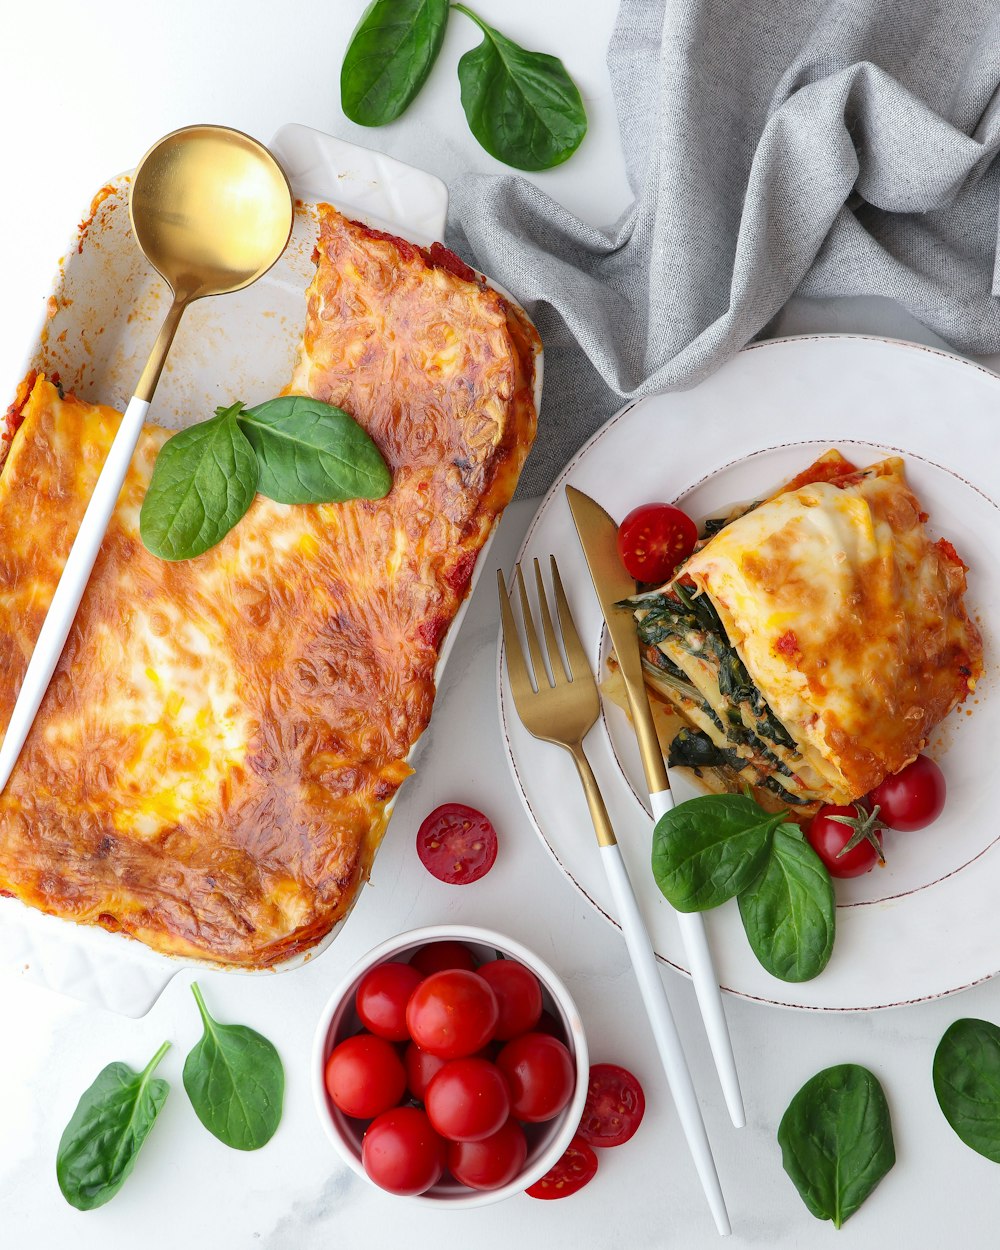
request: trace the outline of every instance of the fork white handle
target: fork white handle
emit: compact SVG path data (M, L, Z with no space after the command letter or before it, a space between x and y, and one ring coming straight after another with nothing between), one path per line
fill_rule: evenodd
M64 647L127 473L150 403L133 395L127 407L83 517L27 667L0 750L0 793L8 782Z
M725 1235L731 1234L731 1225L701 1111L652 946L618 844L600 846L601 857L612 892L621 926L660 1057L691 1154L719 1233Z
M745 1127L746 1119L743 1099L720 989L703 919L700 913L675 912L688 961L700 1011L724 1096L733 1125L738 1128ZM674 807L672 792L667 789L649 793L655 821Z

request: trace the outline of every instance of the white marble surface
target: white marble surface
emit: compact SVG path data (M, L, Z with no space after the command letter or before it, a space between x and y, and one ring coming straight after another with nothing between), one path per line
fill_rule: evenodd
M498 560L507 568L531 515L530 502L509 511L458 640L414 777L404 788L370 885L334 948L302 971L263 980L208 974L199 979L219 1017L253 1024L274 1039L287 1065L286 1113L276 1138L256 1155L233 1154L200 1129L179 1083L183 1058L199 1034L188 974L179 974L144 1020L120 1019L37 988L15 969L0 970L0 1190L4 1247L212 1246L299 1250L330 1245L507 1247L708 1247L716 1242L649 1039L621 940L565 883L527 824L502 755L494 689L496 618L493 578ZM602 1156L601 1178L571 1201L544 1205L520 1196L495 1209L444 1215L374 1192L339 1164L321 1133L310 1098L308 1062L314 1024L332 984L354 958L393 932L442 919L487 924L528 943L563 974L582 1008L595 1058L625 1063L643 1079L649 1102L648 1119L632 1144ZM266 138L287 120L300 121L381 148L450 179L463 168L500 169L471 139L458 106L454 62L475 39L469 23L453 22L438 73L409 116L383 131L363 132L344 121L336 101L339 59L362 0L276 6L263 0L180 0L152 11L120 0L54 0L5 10L5 55L0 82L5 194L0 199L0 377L11 392L59 254L104 178L131 165L160 133L193 121L218 120ZM958 1143L937 1109L929 1075L934 1046L948 1024L962 1014L1000 1018L1000 983L907 1010L858 1016L777 1011L732 998L727 1007L747 1097L749 1124L741 1133L730 1128L703 1048L690 985L669 973L670 991L690 1053L733 1217L735 1245L806 1248L828 1244L832 1231L809 1216L783 1172L774 1135L780 1113L803 1080L826 1064L851 1060L870 1065L884 1081L896 1129L898 1165L841 1235L853 1245L984 1246L994 1242L996 1168ZM481 0L482 13L525 42L558 49L584 88L592 133L571 163L538 179L556 198L597 224L610 222L628 202L604 60L615 0L581 0L568 24L561 4ZM175 1043L160 1068L174 1090L129 1182L110 1205L82 1215L65 1205L55 1184L54 1148L82 1089L113 1058L141 1066L166 1037ZM484 882L462 889L439 885L420 869L411 843L416 826L428 809L451 798L486 809L502 832L502 857ZM778 321L780 331L861 330L933 341L898 310L876 300L795 306ZM891 944L870 958L892 960Z

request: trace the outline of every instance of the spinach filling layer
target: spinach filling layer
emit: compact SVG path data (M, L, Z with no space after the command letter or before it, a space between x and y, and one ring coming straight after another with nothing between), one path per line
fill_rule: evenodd
M676 736L668 761L672 766L729 768L745 780L770 790L790 804L804 805L812 801L793 765L801 758L794 740L772 710L727 637L720 618L706 594L695 596L675 581L669 593L648 592L622 602L635 612L644 665L654 684L693 725ZM684 663L687 654L709 671L722 699L715 700L697 685L690 675L664 651L664 644Z

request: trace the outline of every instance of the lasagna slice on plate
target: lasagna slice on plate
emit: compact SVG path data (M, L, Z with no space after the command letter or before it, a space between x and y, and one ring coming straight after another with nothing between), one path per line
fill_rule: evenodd
M372 863L412 749L430 717L440 647L468 589L476 559L514 488L536 428L533 388L537 335L520 312L444 250L423 251L322 209L315 278L308 292L308 320L291 389L342 405L370 433L393 473L393 488L385 500L289 507L260 496L226 539L197 559L171 564L152 557L139 540L139 510L157 453L170 431L145 428L70 637L16 769L0 800L0 890L49 913L131 934L157 950L247 968L268 967L314 945L346 914ZM120 416L66 395L40 375L26 378L8 417L9 449L0 479L0 727L7 722L45 612Z
M965 567L948 540L930 541L925 528L926 515L906 482L902 460L892 457L860 471L832 450L773 496L710 525L711 531L666 586L633 599L645 669L673 765L694 768L722 788L755 787L773 806L788 805L805 815L822 803L845 803L864 795L919 754L934 726L972 690L982 671L982 642L964 607ZM662 714L667 707L677 719L667 728Z

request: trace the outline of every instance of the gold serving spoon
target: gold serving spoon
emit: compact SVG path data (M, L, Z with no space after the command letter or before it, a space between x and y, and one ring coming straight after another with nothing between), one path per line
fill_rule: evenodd
M173 300L95 486L30 659L0 750L0 791L5 788L65 644L126 475L167 354L185 309L196 299L237 291L257 280L277 261L287 245L293 222L293 196L283 171L267 149L244 133L218 126L200 125L177 130L163 138L146 153L135 172L130 195L130 217L138 247L173 290Z

